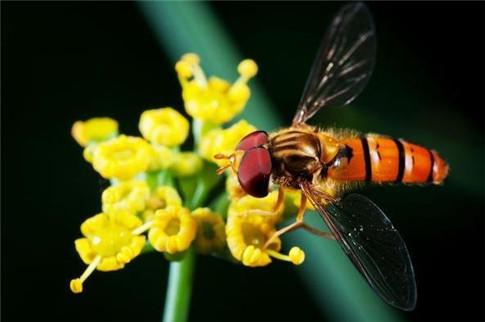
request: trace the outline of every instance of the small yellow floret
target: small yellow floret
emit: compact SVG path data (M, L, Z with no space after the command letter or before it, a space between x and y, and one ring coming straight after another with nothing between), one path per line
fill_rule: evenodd
M261 216L239 216L230 214L227 221L226 228L227 243L230 251L234 258L240 261L246 266L254 267L267 265L272 262L268 250L270 249L276 252L281 248L281 242L279 238L274 238L272 243L267 249L263 247L270 237L275 233L274 224L267 220Z
M141 237L144 241L144 236L134 236L131 232L142 224L141 220L136 216L127 212L121 212L114 216L109 216L108 214L102 213L87 219L81 226L81 231L86 238L76 240L76 248L85 263L90 263L94 256L99 255L104 259L113 256L120 252L123 247L128 246L133 248L135 256L142 250L139 246L139 242L135 240Z
M176 156L175 152L171 149L165 146L161 145L152 145L152 157L149 166L148 171L154 171L165 170L172 166L175 161L175 156Z
M196 219L198 225L197 232L197 236L194 243L197 251L203 254L207 254L219 251L224 248L226 243L225 226L221 216L213 212L208 208L198 208L192 212L192 216Z
M143 211L145 208L145 204L150 194L150 190L146 182L134 180L119 183L118 185L112 186L103 191L102 197L103 211L109 214L115 214L118 212L126 212L135 213Z
M170 107L163 108L148 110L143 112L140 118L139 129L145 139L154 144L163 145L170 147L177 146L183 143L187 138L189 131L189 121L177 111Z
M102 271L111 271L121 269L134 258L139 255L145 244L145 236L138 235L147 229L141 225L141 220L136 216L126 212L121 212L113 216L103 213L93 216L82 223L81 228L81 232L86 237L75 240L75 247L81 258L88 266L80 278L73 279L70 283L71 290L75 293L80 293L83 289L83 283L95 269Z
M146 209L143 213L143 217L145 221L151 220L156 210L164 209L170 206L180 207L182 204L181 198L176 189L170 186L159 186L150 196L146 203Z
M257 74L258 70L258 67L254 60L250 59L244 59L238 66L238 71L243 78L248 79L253 77Z
M122 180L130 179L139 173L146 171L150 163L152 155L151 146L141 138L122 135L114 139L99 144L94 151L92 162L94 169L98 172L105 178L116 178Z
M118 131L118 123L114 120L110 118L105 117L101 118L92 118L86 121L78 121L74 123L71 130L71 134L78 144L84 147L88 145L89 142L97 143L111 138L117 135Z
M151 243L156 250L160 252L166 252L170 254L178 253L186 250L195 238L197 229L197 222L191 215L188 209L180 207L171 206L164 209L157 210L154 216L152 227L150 228L148 236Z
M203 136L199 146L199 153L207 160L213 162L221 166L227 165L228 160L218 160L213 157L217 154L221 154L228 155L232 154L242 138L248 134L256 130L256 128L245 120L241 120L227 129L215 129L208 132L207 134Z
M176 68L182 88L182 95L187 113L195 119L217 125L224 123L229 121L242 111L250 96L250 90L246 83L252 77L257 73L257 65L251 60L245 60L238 66L241 76L233 85L226 81L217 77L211 77L207 80L204 73L199 65L200 61L198 56L194 54L185 54L176 65Z
M197 154L192 152L180 152L175 155L174 159L175 159L170 168L176 176L182 177L191 176L197 173L201 170L203 165L203 161L201 157Z

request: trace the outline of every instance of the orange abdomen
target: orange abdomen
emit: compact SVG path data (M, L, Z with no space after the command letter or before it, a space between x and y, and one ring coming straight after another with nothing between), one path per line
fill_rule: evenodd
M328 176L333 179L345 181L401 182L406 183L428 183L441 184L446 177L448 172L448 165L436 152L418 145L412 144L400 139L394 139L382 136L369 135L358 138L347 139L342 142L348 150L346 160L342 160L339 165L328 170Z

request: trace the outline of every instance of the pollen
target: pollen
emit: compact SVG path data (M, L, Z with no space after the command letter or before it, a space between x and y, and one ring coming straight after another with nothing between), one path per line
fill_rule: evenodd
M250 59L244 59L238 66L238 71L243 78L248 79L252 78L256 75L258 71L258 67L254 60Z
M100 118L92 118L86 121L78 121L73 124L71 131L73 137L80 146L86 147L90 143L98 143L107 140L116 136L118 132L118 123L114 120L110 118L106 117Z
M175 254L186 250L195 238L197 229L197 222L191 215L188 209L181 207L171 206L164 209L157 210L154 216L152 227L150 228L148 236L151 243L156 250L160 252L165 252L169 254Z
M132 178L139 173L146 171L151 160L152 153L150 145L141 138L122 135L114 139L99 144L94 151L92 162L94 169L104 177L110 179L114 178L122 180L127 180Z
M177 146L183 143L187 139L189 131L189 121L177 111L170 107L164 107L166 108L155 109L144 111L140 117L139 128L144 138L154 144L163 145L169 147Z
M292 263L296 265L299 265L303 263L305 259L305 253L298 247L292 247L289 253L289 257Z

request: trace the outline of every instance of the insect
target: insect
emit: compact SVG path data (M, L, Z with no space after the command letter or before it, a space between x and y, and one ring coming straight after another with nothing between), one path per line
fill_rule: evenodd
M279 185L279 194L275 209L282 205L285 189L299 189L303 194L295 222L277 231L274 237L296 229L303 228L324 237L337 241L355 266L381 298L388 303L403 310L411 310L415 308L417 293L413 268L407 248L399 233L381 209L365 196L358 194L342 194L358 182L422 184L441 184L448 174L448 164L434 151L402 140L375 134L359 135L350 131L322 130L305 123L323 107L347 105L359 95L371 76L375 59L376 45L374 25L368 9L361 3L353 3L343 7L333 19L314 63L291 126L270 134L263 131L256 131L243 138L232 156L217 155L218 158L227 158L237 175L241 186L245 192L255 197L263 197L268 195L270 180ZM311 203L321 216L331 232L322 232L306 225L303 220L307 202Z

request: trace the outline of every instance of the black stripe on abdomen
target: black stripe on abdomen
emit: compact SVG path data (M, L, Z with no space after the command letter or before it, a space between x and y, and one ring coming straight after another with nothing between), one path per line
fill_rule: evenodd
M404 147L402 143L399 139L394 139L394 141L397 147L398 151L398 173L395 182L402 182L404 174L405 164L405 156Z
M429 175L428 174L427 182L429 183L433 182L433 171L435 160L434 161L434 156L431 150L428 149L429 154L430 158L430 166L431 164Z
M372 177L372 169L371 164L369 147L368 142L366 137L361 137L361 142L363 150L364 159L365 167L365 180L367 181L371 181Z

